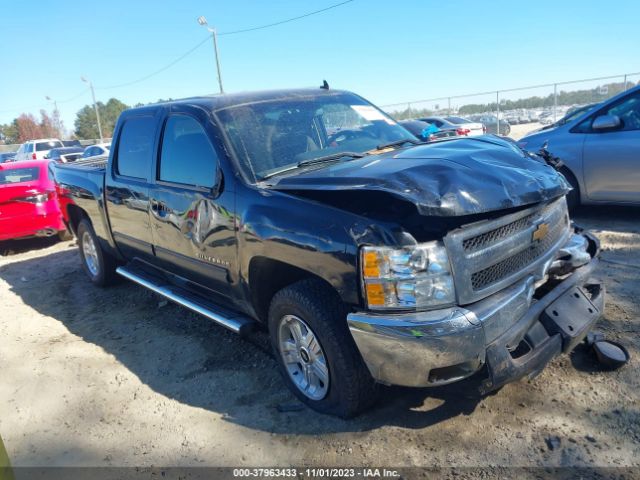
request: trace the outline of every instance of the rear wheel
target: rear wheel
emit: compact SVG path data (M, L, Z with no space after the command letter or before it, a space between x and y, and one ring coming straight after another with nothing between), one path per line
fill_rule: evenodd
M269 329L272 346L285 382L293 393L303 402L316 411L346 418L354 416L373 404L377 397L377 387L362 359L348 328L346 320L347 310L335 292L318 280L310 279L298 282L279 291L273 298L269 311Z
M79 223L77 230L79 242L79 250L82 261L82 265L85 272L93 283L98 286L106 286L115 283L117 277L115 272L117 265L116 259L102 248L91 224L87 219L82 219Z

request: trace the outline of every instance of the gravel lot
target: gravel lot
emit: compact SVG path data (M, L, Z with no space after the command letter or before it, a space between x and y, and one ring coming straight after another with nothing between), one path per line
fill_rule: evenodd
M610 299L599 329L627 346L633 358L630 364L616 372L601 372L588 353L580 349L570 356L556 359L535 381L511 384L487 398L476 395L477 379L438 389L385 388L377 408L349 422L320 415L306 409L281 413L277 407L297 405L277 374L264 333L245 341L129 282L104 290L91 286L81 270L74 242L31 241L4 245L5 255L0 258L0 373L0 432L13 466L171 465L176 466L266 466L270 465L409 466L640 466L640 381L638 376L640 292L640 229L638 209L600 208L578 213L576 221L596 231L605 247L598 274L606 279Z

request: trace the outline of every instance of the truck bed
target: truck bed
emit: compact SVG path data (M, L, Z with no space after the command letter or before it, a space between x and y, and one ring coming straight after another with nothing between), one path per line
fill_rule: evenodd
M105 170L108 160L108 155L92 157L85 159L80 159L71 163L62 163L56 164L56 168L75 169L76 167L84 169L95 170Z

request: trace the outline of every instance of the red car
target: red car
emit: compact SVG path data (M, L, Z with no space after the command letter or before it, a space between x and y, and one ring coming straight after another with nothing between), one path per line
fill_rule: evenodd
M0 241L5 240L37 236L44 237L58 235L62 238L66 237L66 231L56 197L55 185L48 173L49 160L34 160L0 164Z

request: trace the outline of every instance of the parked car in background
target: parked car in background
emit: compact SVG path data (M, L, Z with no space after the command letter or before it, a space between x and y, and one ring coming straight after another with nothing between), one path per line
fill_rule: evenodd
M440 140L446 138L458 137L456 132L452 130L440 130L436 126L420 120L404 120L399 122L402 126L408 130L420 140L422 141L429 142Z
M76 139L72 140L62 140L63 145L66 147L82 147L82 145L80 141Z
M469 131L465 134L469 136L474 136L481 135L486 133L486 128L483 124L479 122L475 122L467 118L455 116L449 116L444 118L447 121L458 126L458 127Z
M47 160L25 160L25 161L0 164L0 240L18 239L36 236L43 237L58 235L65 239L67 235L56 197L55 186L48 169L51 161Z
M563 162L561 170L574 189L568 196L569 205L602 203L615 204L640 204L640 87L636 87L620 94L603 103L584 109L576 114L569 113L566 118L547 129L523 137L518 143L522 148L532 152L539 151L545 144L548 151Z
M493 115L486 115L477 115L470 117L474 121L482 123L485 127L487 134L498 134L502 136L508 136L511 131L511 127L508 121L504 119L500 119L499 132L498 129L498 124L497 117Z
M466 136L470 135L471 130L470 129L454 123L449 121L443 117L425 117L418 120L420 120L437 126L440 130L445 131L454 131L458 135L462 136Z
M0 163L11 162L15 161L16 152L4 152L0 153Z
M34 160L42 160L52 148L59 148L64 146L59 139L51 138L49 139L37 139L28 141L22 144L16 153L15 161Z
M46 158L54 161L59 162L65 163L75 161L83 156L84 148L82 147L73 146L71 147L65 147L52 149L46 156Z
M109 143L100 143L98 144L92 145L85 148L82 157L84 158L88 158L96 156L104 155L108 155L111 144Z
M552 114L550 115L551 123L547 124L541 128L529 133L535 133L539 131L545 130L566 124L574 120L583 114L595 108L595 107L600 104L596 103L570 108L562 118L555 122L552 121Z

